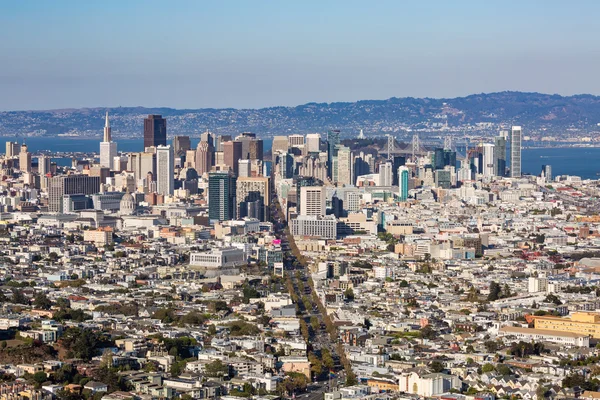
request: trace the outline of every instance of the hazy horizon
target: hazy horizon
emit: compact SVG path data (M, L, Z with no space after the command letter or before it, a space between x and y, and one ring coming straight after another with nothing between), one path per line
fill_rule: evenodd
M4 62L0 63L0 110L40 110L111 107L165 107L181 109L220 108L252 109L279 106L294 106L311 102L324 103L403 97L455 98L473 94L508 91L537 92L567 96L575 94L600 94L600 82L595 78L600 65L599 28L595 20L600 3L590 0L573 3L535 0L521 2L514 0L500 3L466 0L458 2L432 1L406 3L387 0L367 5L359 1L257 3L240 1L220 2L198 2L120 1L84 2L69 0L48 1L6 2L0 15L0 32L7 40L0 42Z

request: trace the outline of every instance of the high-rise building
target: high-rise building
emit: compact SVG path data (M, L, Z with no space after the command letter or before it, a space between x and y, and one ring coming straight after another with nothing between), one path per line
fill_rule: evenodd
M237 177L239 170L239 160L243 158L242 155L242 142L237 141L230 141L222 143L223 151L224 162L234 173Z
M251 160L243 159L239 161L239 173L238 177L241 178L247 178L251 176ZM239 184L239 179L238 181L238 186Z
M224 221L235 219L235 209L237 204L235 200L236 192L236 179L231 172L226 171L210 172L209 175L209 185L208 189L209 205L209 220Z
M264 221L268 216L271 195L270 192L270 178L266 177L239 177L236 183L236 200L237 218L249 217L258 219Z
M552 169L551 165L547 164L546 165L542 165L542 172L544 175L547 181L551 181L552 179Z
M501 177L505 176L507 163L506 162L506 136L501 135L494 138L494 174Z
M248 157L249 160L263 160L263 140L261 139L254 139L249 142Z
M298 134L295 134L288 136L288 146L291 147L297 147L304 146L305 142L305 137L302 135Z
M174 153L176 156L180 156L185 155L186 152L191 149L191 144L190 137L188 136L175 136L173 140L173 149Z
M19 155L19 169L23 172L31 172L31 153L29 152L26 144L22 144Z
M324 216L326 213L326 188L323 186L302 186L300 189L300 207L299 211L301 215Z
M311 134L307 134L306 137L306 143L305 145L307 153L318 153L320 150L320 140L321 138L319 133L313 133Z
M289 145L287 136L274 136L272 143L271 152L273 161L276 161L276 157L279 152L283 153L287 153Z
M351 185L354 183L353 176L353 171L352 154L349 148L345 146L342 145L338 146L337 163L337 185Z
M20 151L20 147L19 143L15 141L15 142L8 141L5 145L6 147L6 156L7 158L11 158L18 155L19 151Z
M165 196L174 194L174 156L173 147L169 145L165 146L159 146L156 149L156 160L157 168L156 181L157 193Z
M203 141L199 141L196 151L195 169L200 176L205 173L209 173L212 167L212 162L214 155L213 147L209 142Z
M393 165L392 170L394 174L392 184L395 186L399 185L399 178L398 173L399 167L400 167L406 164L406 158L403 156L393 156Z
M48 185L49 174L51 174L51 158L45 155L41 155L38 159L38 172L40 176L40 188L46 189Z
M48 210L51 212L62 212L62 197L65 195L75 195L73 194L88 195L98 193L100 189L100 176L76 175L62 175L54 177L49 180L49 197Z
M402 166L398 168L399 184L399 197L400 201L406 201L408 197L409 184L410 174L409 170L406 166Z
M113 165L113 161L117 154L117 143L112 141L111 129L109 119L108 110L106 113L103 140L100 144L100 166L111 169Z
M337 147L340 143L340 130L329 130L327 136L327 146L328 176L330 179L333 178L334 171L333 166L334 158L337 157Z
M294 171L294 159L293 155L287 152L279 152L275 154L275 162L281 178L285 179L289 179L293 177Z
M510 177L521 177L521 155L522 135L522 131L520 126L512 126L511 131L510 147L511 151L511 160Z
M166 138L167 136L167 128L166 119L159 115L149 115L144 121L144 148L151 147L156 147L160 145L166 146L167 142Z
M494 158L495 148L494 144L488 143L483 143L483 173L484 177L492 177L496 175L496 171L494 169Z
M385 186L387 187L392 186L393 180L393 171L392 173L393 166L392 162L385 162L385 163L379 165L379 186Z

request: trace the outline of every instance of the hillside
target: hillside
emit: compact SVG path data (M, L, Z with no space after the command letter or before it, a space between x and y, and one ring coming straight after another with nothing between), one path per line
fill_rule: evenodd
M535 93L509 92L501 92L448 99L412 98L392 98L385 100L367 100L344 103L310 103L293 107L276 107L257 109L184 109L129 107L109 108L114 136L141 136L144 116L151 113L161 114L168 118L168 135L182 134L197 135L207 129L217 133L233 133L251 131L263 135L322 132L332 128L341 129L343 133L355 135L362 128L366 134L386 132L403 132L407 130L435 131L446 122L450 130L496 130L499 124L518 124L524 126L529 132L542 131L553 133L562 133L571 128L586 132L596 130L600 117L600 97L589 95L564 96ZM13 111L0 113L0 135L53 135L71 132L88 135L100 135L103 128L105 108L38 111Z

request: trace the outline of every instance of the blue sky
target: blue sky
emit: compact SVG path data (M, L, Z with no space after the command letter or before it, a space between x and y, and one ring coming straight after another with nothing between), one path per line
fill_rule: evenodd
M600 1L507 0L453 1L355 1L351 0L311 1L122 1L0 0L0 110L9 110L109 106L163 106L181 108L222 107L262 107L267 106L396 97L452 97L484 92L514 90L566 94L585 93L600 94L600 27L596 20L600 10Z

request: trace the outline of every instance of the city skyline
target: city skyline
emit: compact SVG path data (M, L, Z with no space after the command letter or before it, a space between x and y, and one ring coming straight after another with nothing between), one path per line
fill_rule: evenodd
M111 105L168 106L182 108L222 107L247 108L295 105L313 101L326 102L410 96L442 98L507 90L534 91L567 95L578 93L600 94L600 86L594 78L600 62L594 16L600 8L600 3L589 1L578 2L576 7L557 1L505 2L501 5L469 1L452 4L437 1L409 4L385 1L372 8L357 2L341 2L263 5L234 2L228 4L184 2L178 8L166 7L161 2L97 3L55 2L12 3L3 8L0 31L12 40L0 44L6 57L0 68L0 90L13 94L0 102L0 110L49 109ZM154 30L147 21L161 18L165 29Z

